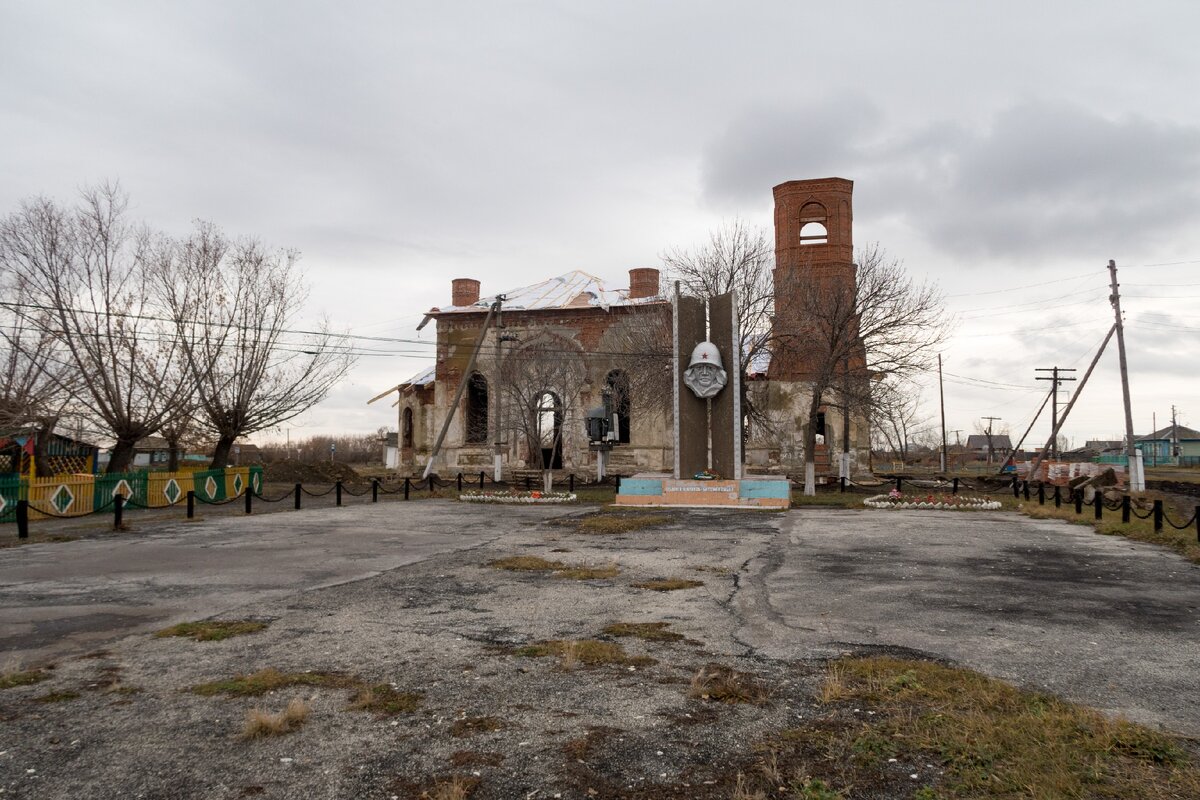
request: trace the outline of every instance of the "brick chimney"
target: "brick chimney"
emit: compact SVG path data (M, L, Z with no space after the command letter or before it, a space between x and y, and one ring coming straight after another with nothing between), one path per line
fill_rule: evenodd
M659 294L660 273L658 269L652 268L635 268L629 270L629 299L635 299L653 297Z
M474 305L480 298L480 281L468 278L457 278L452 280L452 305L458 307Z

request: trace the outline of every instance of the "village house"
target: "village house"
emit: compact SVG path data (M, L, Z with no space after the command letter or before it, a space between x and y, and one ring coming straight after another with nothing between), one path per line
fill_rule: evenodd
M669 376L671 292L655 267L628 269L628 286L617 286L577 269L524 287L482 297L480 281L468 277L451 280L450 304L429 310L425 322L436 322L435 364L370 400L393 396L399 426L396 468L407 475L423 470L462 383L466 382L434 465L436 472L491 472L498 456L506 477L547 466L583 475L595 471L596 455L589 443L585 422L588 411L601 406L616 417L615 444L607 462L609 473L668 472L673 464L670 382L664 379L661 392L641 376L659 369ZM775 330L802 331L805 323L790 292L812 280L854 286L851 180L831 178L788 182L775 187ZM746 365L747 392L762 413L748 428L744 459L750 472L802 474L803 436L811 393L806 379L816 367L800 347ZM817 414L817 474L834 472L829 454L841 452L842 417L834 402ZM868 425L862 413L852 413L849 444L853 462L868 464ZM513 391L519 381L543 381L530 392ZM489 323L489 313L499 296L500 318ZM548 360L564 366L556 372L543 368Z

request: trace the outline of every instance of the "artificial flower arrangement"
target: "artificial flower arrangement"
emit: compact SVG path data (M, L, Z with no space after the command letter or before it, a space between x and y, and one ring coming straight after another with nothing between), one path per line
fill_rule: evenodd
M944 494L904 494L894 488L888 493L866 498L863 502L869 508L895 508L953 510L997 510L1001 508L1000 502L982 497L952 494L948 495Z
M459 500L466 502L513 504L557 504L573 502L577 500L577 494L565 492L547 492L535 490L536 491L475 491L465 492L459 495Z

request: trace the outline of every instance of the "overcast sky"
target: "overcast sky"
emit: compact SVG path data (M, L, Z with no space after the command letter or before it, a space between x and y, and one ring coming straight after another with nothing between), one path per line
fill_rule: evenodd
M1174 403L1182 421L1200 427L1200 198L1199 5L1194 2L847 2L833 3L471 2L0 2L0 213L37 194L70 202L81 185L117 178L129 193L137 216L157 228L183 234L197 217L301 251L313 292L306 314L357 334L412 339L423 310L448 303L451 277L478 277L486 295L580 268L624 287L631 267L656 266L664 249L695 244L724 219L772 225L771 187L786 180L840 175L855 182L855 243L878 242L919 277L939 282L959 323L945 349L947 427L965 437L988 414L1020 436L1040 404L1046 383L1035 381L1034 367L1086 367L1112 320L1106 263L1117 260L1124 296L1136 432L1166 425ZM384 353L365 358L325 403L291 425L291 436L396 426L394 409L365 400L433 362L430 345L375 343ZM1123 420L1115 343L1084 392L1065 432L1076 441L1121 436ZM932 422L937 418L935 379L923 393ZM1045 442L1048 420L1030 437Z

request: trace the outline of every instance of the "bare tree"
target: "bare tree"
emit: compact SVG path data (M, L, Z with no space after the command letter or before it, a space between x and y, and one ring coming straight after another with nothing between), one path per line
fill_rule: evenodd
M47 313L38 319L42 334L52 335L61 344L65 358L78 379L72 385L78 401L115 439L108 472L124 471L132 461L136 441L156 431L177 410L179 398L191 388L169 378L180 350L172 332L156 316L145 291L147 234L126 221L127 198L114 183L83 190L80 205L67 210L46 199L29 200L0 224L6 267L19 277L27 293L27 306Z
M499 387L506 408L505 423L528 449L526 462L536 464L543 472L545 489L549 492L553 479L553 471L560 462L568 432L583 433L583 416L579 404L580 394L585 386L586 374L582 352L567 339L547 333L539 333L514 351L507 354L500 368Z
M66 360L59 338L52 333L53 325L46 311L15 302L0 308L0 429L11 431L25 429L34 431L34 463L45 464L50 437L66 410L75 382L75 374ZM0 253L0 296L17 299L29 297L18 277L7 269L8 259Z
M736 310L740 327L742 364L752 365L768 357L773 345L771 338L771 320L774 304L774 242L766 230L748 225L739 218L723 224L711 232L708 243L689 250L676 248L663 254L661 258L669 280L678 280L683 293L708 299L732 291L736 293ZM742 381L742 412L760 422L767 422L762 410L756 407L747 384ZM668 400L671 396L669 382L666 392L659 395ZM666 342L670 342L669 329Z
M920 395L919 390L894 377L887 377L873 386L871 396L871 414L873 418L873 429L888 449L903 463L909 462L909 447L917 441L917 434L925 421L919 413Z
M815 494L816 424L821 407L828 402L841 404L847 421L853 408L867 409L873 377L888 376L902 378L930 368L936 357L936 348L949 332L940 291L934 284L914 282L900 261L875 244L859 251L854 285L816 278L800 286L788 287L788 294L797 298L803 323L795 331L777 332L771 347L803 354L804 362L811 366L805 377L812 391L804 434L805 494Z
M212 224L200 222L191 237L170 247L169 257L159 253L157 287L171 318L196 395L198 417L203 427L218 438L211 466L225 466L235 439L285 423L320 402L353 365L355 359L345 342L325 329L304 333L291 330L308 294L297 265L299 254L291 250L270 250L255 239L229 240Z

